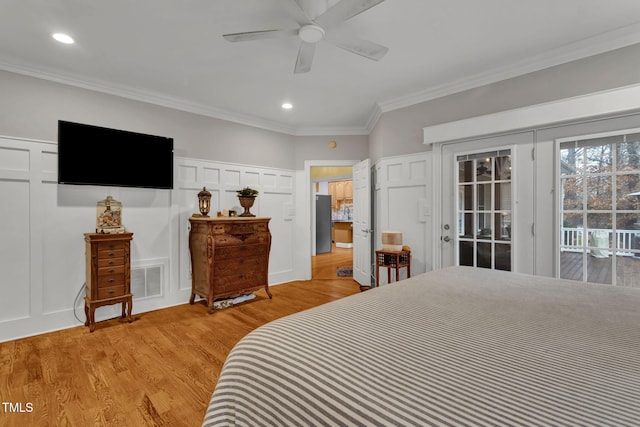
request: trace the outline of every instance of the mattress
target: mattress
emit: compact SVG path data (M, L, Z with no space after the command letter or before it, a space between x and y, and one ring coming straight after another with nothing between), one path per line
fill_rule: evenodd
M203 426L310 426L317 425L346 426L640 426L640 290L606 286L467 267L453 267L420 275L327 304L264 325L243 338L228 355L203 422Z

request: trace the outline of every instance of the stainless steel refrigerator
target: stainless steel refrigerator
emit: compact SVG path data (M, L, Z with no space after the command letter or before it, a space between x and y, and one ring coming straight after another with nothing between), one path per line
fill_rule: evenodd
M332 222L331 199L331 195L316 195L316 254L332 252Z

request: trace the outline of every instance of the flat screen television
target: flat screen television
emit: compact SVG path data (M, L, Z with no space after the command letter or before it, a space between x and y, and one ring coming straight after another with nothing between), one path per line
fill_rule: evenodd
M58 184L68 184L169 189L173 189L173 138L150 135L59 120L58 125Z

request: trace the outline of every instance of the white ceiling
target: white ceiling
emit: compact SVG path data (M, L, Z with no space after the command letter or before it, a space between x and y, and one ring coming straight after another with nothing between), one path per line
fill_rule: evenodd
M324 41L318 44L311 72L303 74L292 73L300 40L296 37L236 43L224 41L221 34L247 31L298 27L295 1L291 0L0 0L0 68L265 128L298 135L327 134L367 134L377 114L446 94L640 42L640 0L387 0L335 28L390 48L383 60L375 62L340 49ZM65 32L77 40L75 45L62 45L49 37L53 32ZM339 0L302 0L322 10ZM294 109L286 112L279 107L286 100L294 103Z

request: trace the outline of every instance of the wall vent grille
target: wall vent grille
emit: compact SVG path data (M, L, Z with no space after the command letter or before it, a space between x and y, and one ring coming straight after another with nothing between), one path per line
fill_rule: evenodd
M156 265L154 266L148 266L133 268L131 268L131 292L133 293L134 299L141 298L158 296L162 295L162 265Z

